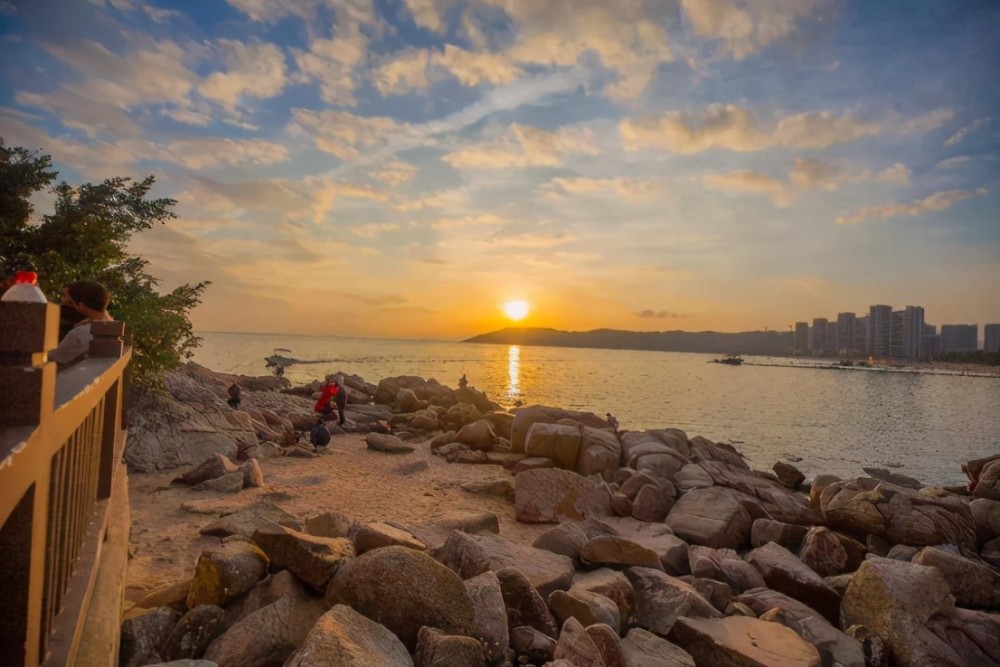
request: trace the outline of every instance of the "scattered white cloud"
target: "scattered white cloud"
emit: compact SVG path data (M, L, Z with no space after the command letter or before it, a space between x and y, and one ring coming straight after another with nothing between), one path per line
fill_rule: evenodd
M948 138L944 143L945 146L952 146L962 141L965 137L974 132L984 125L991 121L991 117L982 117L961 128Z
M878 173L877 179L881 182L904 186L910 184L911 172L906 166L901 163L897 163Z
M405 0L405 4L410 13L413 20L417 25L427 29L438 33L443 32L445 27L443 19L436 0Z
M469 51L447 43L443 51L434 53L431 62L447 71L464 86L475 87L486 83L496 85L511 83L519 77L520 69L509 59L501 54Z
M500 169L541 166L560 166L568 154L594 154L598 152L592 135L588 130L571 127L563 127L553 132L522 124L512 124L507 135L496 141L457 150L447 154L441 159L457 168Z
M390 118L373 116L362 116L335 110L316 111L296 108L292 110L292 119L287 129L293 136L305 136L311 139L317 148L343 160L348 160L360 157L360 149L371 149L386 143L389 134L399 131L404 125Z
M905 136L916 134L924 134L934 130L942 126L950 120L955 115L952 109L941 108L916 117L912 118L901 123L897 126L898 133Z
M737 170L726 173L716 174L707 174L702 177L703 182L710 187L720 189L746 193L763 194L768 195L776 206L785 207L789 206L791 202L790 192L782 181L766 175L749 170Z
M855 225L871 219L886 219L901 216L915 216L930 212L947 210L956 204L967 199L988 194L988 190L984 188L980 188L973 190L952 190L936 192L928 196L909 204L898 203L865 207L852 214L837 217L836 223L843 225Z
M608 178L558 177L550 180L550 187L556 187L558 191L573 194L608 193L626 199L637 199L649 196L657 191L659 185L656 181L648 179L620 178Z
M412 179L418 170L414 165L398 160L391 160L369 174L374 178L389 184L391 186L396 186Z
M627 150L642 150L650 148L682 154L692 154L711 149L723 149L741 152L757 151L775 147L819 149L877 134L882 130L880 124L862 121L850 113L838 115L828 111L808 112L782 118L769 129L748 109L736 105L715 103L709 106L700 114L668 112L658 117L625 120L618 126Z
M849 170L839 165L815 158L797 158L789 174L790 183L798 190L819 189L834 191L843 183L862 181L870 178L870 172L866 170Z
M314 39L307 50L291 48L290 52L297 69L295 77L297 81L315 82L319 85L320 97L324 102L337 105L352 106L356 103L355 92L355 70L365 62L368 40L359 30L333 39Z
M955 169L967 163L972 159L968 156L957 156L940 161L935 166L940 169Z
M285 59L281 50L275 44L254 42L246 43L235 40L223 39L218 44L225 67L225 71L214 72L206 77L199 87L200 94L231 111L235 111L237 106L244 97L264 99L278 95L284 88L286 81Z
M721 45L722 52L737 60L742 60L768 46L788 37L796 31L798 24L805 21L830 4L824 0L771 0L764 2L757 0L681 0L681 6L692 32L699 37L717 40Z
M372 76L372 82L383 96L404 94L412 91L426 88L430 84L427 75L427 68L429 60L428 50L416 50L398 56L376 69Z

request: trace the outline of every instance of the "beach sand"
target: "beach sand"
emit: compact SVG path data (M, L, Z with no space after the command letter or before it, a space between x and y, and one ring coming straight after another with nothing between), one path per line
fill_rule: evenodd
M430 453L429 442L415 444L416 452L404 455L391 455L367 449L363 434L334 435L328 451L315 458L285 457L260 461L266 487L245 489L236 494L194 490L182 485L170 485L170 481L187 471L187 467L158 473L129 475L132 529L125 599L134 602L164 585L191 577L201 551L221 544L221 538L200 535L198 530L217 520L219 514L244 507L259 499L268 500L301 520L328 511L339 512L357 522L396 520L404 525L429 523L446 512L457 510L494 512L499 518L501 535L527 545L550 526L515 522L512 502L500 498L471 494L458 486L465 481L510 477L511 473L499 465L452 464ZM182 508L182 504L194 501L218 507L218 514L193 513ZM398 472L400 468L422 461L427 462L427 468L413 473Z

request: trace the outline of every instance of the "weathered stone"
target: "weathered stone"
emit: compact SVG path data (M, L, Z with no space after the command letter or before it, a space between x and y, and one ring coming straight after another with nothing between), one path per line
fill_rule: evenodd
M135 607L140 609L149 610L161 607L168 607L183 612L187 610L186 600L191 586L191 579L185 579L165 584L155 589L135 603Z
M690 654L697 664L724 666L759 667L778 665L790 667L821 667L822 663L818 650L793 631L779 624L742 616L731 616L724 618L712 619L680 618L674 625L669 638Z
M355 553L359 555L378 548L389 546L400 546L421 551L426 550L426 545L412 534L404 530L382 522L376 522L363 525L354 533L353 541Z
M167 660L177 660L194 658L202 655L209 644L224 628L223 623L225 612L222 608L212 605L200 605L193 608L181 617L165 640L162 651L163 657Z
M992 568L937 547L924 547L912 559L913 564L935 567L941 572L948 584L957 604L963 607L983 608L993 610L1000 610L1000 573Z
M635 498L640 489L647 485L655 485L664 481L650 473L633 471L628 478L621 482L619 491L631 500Z
M821 576L832 576L843 572L846 568L848 561L848 554L841 541L833 531L821 526L813 526L805 535L798 553L799 559L807 566Z
M489 480L472 480L461 484L461 488L466 491L474 494L481 495L496 496L511 501L515 499L515 491L513 479L507 477Z
M617 605L609 597L580 588L575 590L571 588L569 591L555 591L548 597L548 605L557 623L561 625L570 617L576 618L584 627L597 623L602 623L619 632L621 628L621 618Z
M576 618L570 617L563 623L553 656L555 660L563 659L574 665L587 665L593 667L606 667L600 650Z
M684 464L674 475L673 480L678 491L683 494L693 489L700 488L708 488L715 485L713 478L701 465L694 463Z
M960 466L969 479L968 488L974 497L1000 501L1000 453L964 463Z
M665 519L674 504L674 500L671 487L655 485L646 485L637 492L632 504L631 515L638 520L650 522L659 522Z
M335 604L347 604L366 616L386 626L412 651L416 646L418 630L426 624L450 634L471 635L475 630L474 612L470 598L461 579L453 572L425 554L405 547L391 546L364 553L340 568L330 585L326 597L328 602Z
M579 452L576 464L576 471L583 476L600 475L607 481L611 481L614 473L618 468L621 460L621 444L615 434L607 430L594 428L585 426L580 429L580 439Z
M183 483L192 486L208 480L217 478L227 474L239 471L239 467L227 457L221 454L214 454L192 469L173 481Z
M558 627L545 601L528 579L517 567L504 567L496 571L505 607L509 627L527 626L547 636L554 638L558 635Z
M555 463L556 467L566 470L575 471L580 450L581 440L581 427L576 425L536 423L528 431L526 438L524 451L528 456L549 458Z
M665 525L639 521L631 517L605 517L600 519L601 523L607 526L612 534L622 537L656 553L664 570L670 575L682 575L690 572L688 560L688 543L673 534L670 528Z
M950 644L947 633L949 622L955 615L954 601L945 578L938 569L889 559L868 558L854 575L842 602L842 626L862 625L884 640L892 656L893 664L908 667L931 665L949 667L969 664Z
M639 628L632 628L623 640L623 645L628 667L695 667L694 659L685 651L676 645L646 630Z
M491 423L486 420L480 419L461 427L454 437L454 441L467 446L475 450L488 450L496 444L498 437L494 431Z
M792 465L782 461L778 461L773 465L772 469L781 484L790 489L798 489L805 479L805 475Z
M624 571L634 588L637 602L636 625L655 633L666 636L678 618L684 616L712 618L717 617L721 614L690 585L658 570L648 568L633 567Z
M702 489L694 489L683 494L664 521L676 534L690 543L718 548L727 547L737 549L746 544L749 538L752 521L750 515L731 490L719 486Z
M978 541L981 545L1000 536L1000 502L983 498L973 499L969 505L973 518L977 534Z
M495 513L452 509L448 507L442 507L426 514L425 523L415 524L403 524L393 521L392 525L402 528L410 532L427 545L429 551L436 552L445 542L452 532L457 531L471 534L490 533L499 534L499 519Z
M742 559L734 552L728 549L716 550L709 547L693 545L688 551L691 572L695 577L711 579L726 583L735 591L740 592L748 589L765 586L765 581L757 569Z
M416 667L466 667L483 665L485 658L483 648L479 641L470 637L451 635L446 634L435 628L426 626L419 629L414 661Z
M551 468L530 470L515 475L515 515L517 520L532 523L556 523L565 519L575 520L594 515L611 515L610 494L607 489L592 480L578 475L571 471Z
M434 453L447 459L460 452L467 451L470 449L467 445L455 442L450 442L434 449Z
M464 449L466 450L458 451L446 455L446 459L451 463L468 464L490 464L490 460L487 452L478 450Z
M405 443L399 438L393 435L377 433L368 433L365 438L368 449L390 454L407 454L414 452L414 447Z
M169 608L163 607L148 611L138 616L126 620L122 623L119 653L119 664L123 667L138 667L162 661L161 648L180 617L178 612Z
M206 480L195 485L191 488L196 491L214 491L224 493L236 493L244 488L244 476L242 471L238 469L236 471L214 478Z
M585 627L585 631L597 647L605 665L609 667L630 667L627 659L622 641L618 633L609 626L599 623Z
M613 493L611 496L611 507L613 515L623 517L632 515L633 502L628 497L620 493Z
M573 584L570 590L584 590L599 594L608 598L614 602L618 608L622 628L630 627L634 622L637 606L635 592L630 582L623 572L606 568L602 568L588 572L578 572L573 579Z
M512 472L516 475L525 471L546 468L551 468L555 467L555 462L548 458L544 457L526 457L516 462L512 468Z
M257 459L252 458L241 463L239 467L243 474L243 488L256 488L263 487L265 482L262 470Z
M252 540L270 559L273 566L287 568L300 579L317 590L323 590L330 579L342 564L354 556L354 549L349 539L320 537L279 526L272 529L257 530L254 534Z
M504 662L509 639L507 613L499 580L495 572L490 571L464 581L464 585L473 605L475 624L475 635L482 644L487 665L498 665Z
M727 583L711 579L698 577L691 575L685 575L678 578L682 581L690 585L706 600L717 610L722 611L726 609L732 600L733 592L732 588Z
M819 504L824 518L831 527L861 533L869 533L883 537L893 543L920 547L941 544L954 544L971 549L975 549L976 539L975 526L968 505L955 497L939 497L923 491L915 491L875 480L859 479L852 482L836 482L824 488L819 497Z
M308 632L301 647L289 659L284 667L326 667L334 664L340 667L368 667L376 665L390 665L402 667L413 667L413 661L402 642L387 628L344 605L335 605L320 617Z
M537 537L531 545L536 548L542 549L571 558L575 564L579 563L580 552L589 539L588 535L578 522L566 521L549 529Z
M622 567L637 566L658 569L662 569L659 557L655 552L625 538L616 536L599 536L587 542L580 553L580 560L584 565L592 567Z
M298 599L311 599L303 583L287 570L281 570L261 581L244 596L231 604L227 607L224 625L228 627L250 614L286 596L292 596Z
M747 507L754 519L764 517L801 525L814 525L823 522L820 513L809 504L803 494L797 493L783 486L769 475L749 470L744 467L718 461L702 461L700 465L710 474L716 485L726 487L734 491L737 499Z
M327 608L322 600L313 598L304 592L283 596L274 602L246 615L211 642L205 652L204 658L215 662L220 667L270 667L277 664L283 664L292 652L301 645L310 629Z
M866 667L862 645L856 640L849 637L825 619L816 611L807 605L781 593L765 588L759 588L748 591L738 597L738 602L745 604L763 619L781 623L794 631L817 648L825 665L839 664L843 667ZM780 615L766 616L775 610L780 610Z
M563 409L537 405L514 409L514 418L511 429L511 452L525 452L525 443L529 431L535 423L552 424L562 421L566 423L575 423L596 428L602 428L607 426L606 421L593 413L572 411Z
M545 663L552 659L556 646L556 639L529 626L518 626L511 629L511 647L517 656L523 656L532 662L540 664ZM552 633L557 635L557 630Z
M224 537L232 535L239 535L248 539L252 537L254 532L263 527L270 527L276 524L297 530L302 530L302 524L297 518L268 501L258 501L237 511L226 514L200 530L200 534Z
M839 615L840 599L836 592L816 573L803 563L793 554L779 545L771 543L753 550L746 555L745 559L760 571L768 586L800 601L815 609L833 624L839 624Z
M215 550L203 552L199 557L186 601L189 609L201 605L225 605L247 592L266 574L269 561L267 556L255 546L242 542L230 542Z
M305 521L305 532L319 537L327 537L332 538L349 537L351 530L352 522L349 518L338 512L327 512L307 518ZM298 530L302 530L293 526L286 526Z

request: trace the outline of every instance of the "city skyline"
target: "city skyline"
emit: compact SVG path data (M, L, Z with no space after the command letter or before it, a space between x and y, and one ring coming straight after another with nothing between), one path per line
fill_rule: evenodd
M863 2L856 0L663 0L530 2L515 0L228 0L209 3L127 0L0 0L0 136L6 144L51 153L62 178L73 184L117 175L157 177L154 195L177 199L177 219L136 236L132 246L167 290L185 282L212 281L191 319L196 330L457 339L516 325L580 331L608 328L636 331L785 331L810 313L857 312L858 304L920 303L935 323L1000 323L1000 302L990 288L1000 283L1000 97L993 70L1000 59L1000 6L995 3ZM39 196L35 213L48 212L52 197Z

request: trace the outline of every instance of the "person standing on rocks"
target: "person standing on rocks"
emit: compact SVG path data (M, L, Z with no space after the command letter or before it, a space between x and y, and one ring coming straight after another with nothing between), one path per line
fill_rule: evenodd
M241 401L241 387L235 382L228 387L228 397L227 403L234 409L239 409Z
M345 420L344 411L346 404L346 392L337 380L336 379L329 381L325 381L321 386L321 395L316 404L314 410L328 417L332 414L334 404L338 412L338 424L343 427Z
M339 381L335 379L331 384L336 390L333 397L338 413L338 425L343 428L345 423L346 389L341 385Z
M468 384L467 376L464 373L459 380L458 383L459 388L466 388Z
M331 435L329 431L325 426L323 417L318 417L317 421L310 434L310 443L316 448L329 446Z
M617 434L619 426L619 423L616 417L609 412L606 415L606 420L608 424L614 431Z

